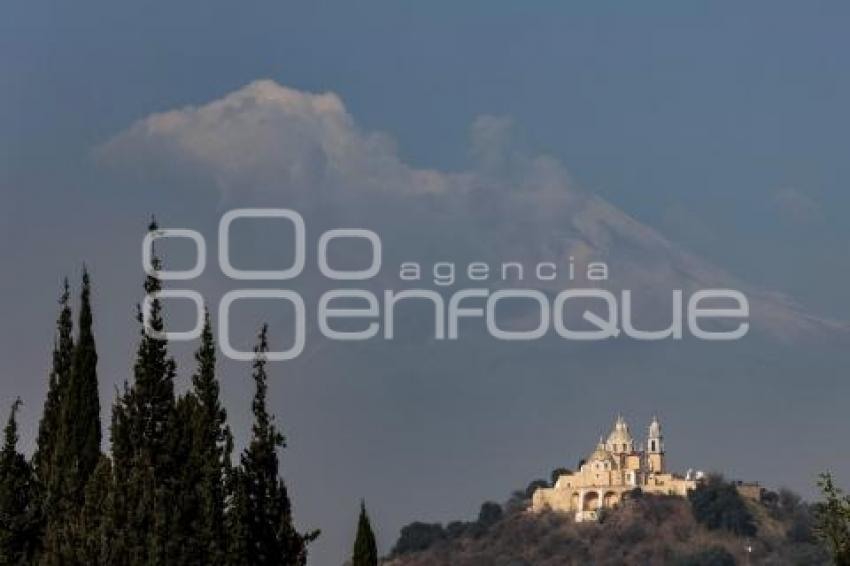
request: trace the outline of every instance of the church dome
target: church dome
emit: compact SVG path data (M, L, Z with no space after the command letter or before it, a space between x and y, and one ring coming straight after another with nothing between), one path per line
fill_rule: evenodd
M613 462L613 457L609 451L608 452L600 436L600 441L596 448L591 454L588 459L588 462L593 462L597 461L606 462Z
M625 445L630 450L633 444L633 441L627 424L621 416L618 417L613 429L609 435L607 441L607 446L619 448Z
M601 461L606 462L613 461L612 455L606 450L601 446L596 448L587 461L591 462L596 461Z

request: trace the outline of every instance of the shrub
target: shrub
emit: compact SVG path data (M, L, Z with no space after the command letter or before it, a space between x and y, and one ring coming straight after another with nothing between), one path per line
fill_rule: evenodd
M445 530L445 534L447 538L452 539L458 538L462 536L467 532L468 528L468 524L464 522L460 521L452 521L446 526Z
M572 471L566 468L560 467L553 470L550 475L551 481L551 486L554 486L558 479L561 475L570 474Z
M736 562L734 556L721 546L713 546L695 553L684 556L675 561L675 566L735 566Z
M401 528L400 536L392 552L395 555L403 554L425 550L432 546L435 543L445 538L445 532L441 524L438 523L432 524L420 522L414 522Z
M817 542L817 538L814 532L814 521L811 515L806 511L800 510L791 517L791 524L787 531L786 535L789 541L793 543L798 543L813 544Z
M738 535L749 536L754 536L757 531L753 517L746 504L733 485L718 477L712 477L704 484L689 493L689 498L695 520L710 529L723 529Z
M643 541L647 538L647 532L643 525L635 521L628 524L618 532L615 534L620 545L627 547L635 545Z
M536 479L529 483L525 491L525 499L531 499L535 491L539 488L545 488L549 487L549 483L545 480L541 479Z
M493 502L486 502L481 506L477 522L481 526L486 528L501 520L503 513L501 505Z
M622 501L624 502L638 500L642 499L644 496L643 490L639 487L635 487L635 488L629 491L624 492L622 496Z

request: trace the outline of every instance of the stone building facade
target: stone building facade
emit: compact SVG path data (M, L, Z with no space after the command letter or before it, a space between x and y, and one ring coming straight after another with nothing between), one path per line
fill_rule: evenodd
M552 488L538 488L532 495L532 511L537 512L549 509L554 511L574 514L576 521L596 520L600 509L613 508L637 488L647 493L683 496L696 487L702 474L689 471L684 477L668 472L666 468L663 436L659 420L654 416L649 426L645 449L636 445L625 420L619 416L606 440L601 438L596 448L581 465L578 471L561 474Z

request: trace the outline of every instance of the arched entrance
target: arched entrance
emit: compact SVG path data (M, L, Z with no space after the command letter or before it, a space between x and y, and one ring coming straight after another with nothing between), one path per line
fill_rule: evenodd
M618 498L615 492L610 491L605 493L603 500L603 506L607 508L611 508L615 506L618 502Z
M582 511L594 511L598 509L599 505L599 493L592 491L585 493L583 501Z

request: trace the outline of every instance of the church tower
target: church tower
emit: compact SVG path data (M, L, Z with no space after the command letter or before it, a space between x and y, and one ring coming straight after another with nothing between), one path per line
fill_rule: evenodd
M647 448L647 465L650 472L657 473L664 473L664 454L663 437L660 424L657 417L653 416L649 429Z

